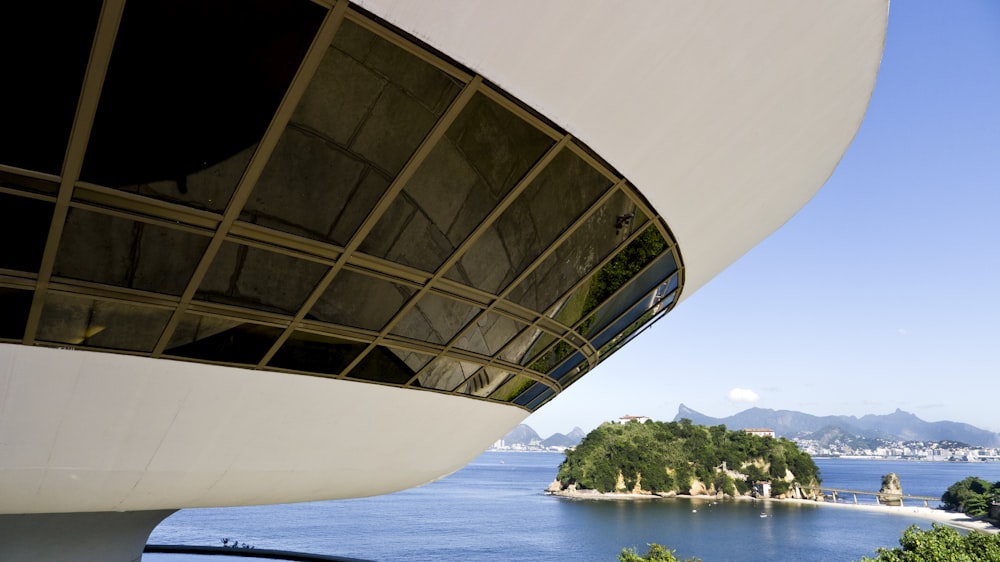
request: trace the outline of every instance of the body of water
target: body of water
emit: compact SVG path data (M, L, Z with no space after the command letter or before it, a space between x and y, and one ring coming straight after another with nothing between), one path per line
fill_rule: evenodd
M636 501L581 501L548 496L542 491L554 478L563 455L552 453L520 453L486 452L462 470L435 483L394 494L370 498L273 506L181 510L164 521L151 535L149 543L221 546L224 537L261 548L289 550L384 561L614 561L624 547L634 547L644 554L647 544L655 542L668 546L681 557L696 556L706 561L849 561L873 554L877 546L897 547L900 533L912 523L928 529L931 522L908 515L905 508L897 515L789 503L687 499ZM1000 482L1000 463L962 463L816 459L825 487L878 491L882 475L896 471L905 494L939 497L949 485L969 475ZM178 555L145 555L144 562L188 562ZM192 557L199 562L215 558Z

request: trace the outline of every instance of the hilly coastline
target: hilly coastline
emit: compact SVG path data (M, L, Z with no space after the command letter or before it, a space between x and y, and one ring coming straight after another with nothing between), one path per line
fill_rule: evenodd
M973 446L994 447L1000 446L1000 434L981 429L968 424L951 421L928 422L900 409L888 415L842 416L817 416L796 411L751 408L728 417L718 418L705 415L681 404L673 421L688 419L696 424L709 426L722 424L732 428L765 427L772 429L779 435L789 438L821 440L832 434L845 435L863 439L909 441L951 442Z
M727 417L716 418L701 413L681 403L672 421L690 419L694 424L707 426L722 425L734 429L758 427L773 429L778 436L802 442L811 441L823 445L834 443L847 444L856 448L874 449L890 442L916 442L935 443L942 447L966 448L985 447L1000 447L1000 433L995 433L964 423L952 421L927 422L912 414L899 409L890 414L883 415L869 414L861 417L851 416L818 416L797 411L751 408ZM586 433L578 426L566 433L556 433L544 438L527 424L520 424L492 446L494 450L561 451L578 445Z

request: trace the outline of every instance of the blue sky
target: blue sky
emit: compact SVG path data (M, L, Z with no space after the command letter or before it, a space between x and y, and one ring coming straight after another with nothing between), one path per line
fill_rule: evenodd
M578 426L586 430L625 414L672 420L680 403L711 416L724 417L751 407L797 410L817 415L889 414L899 407L928 421L955 420L1000 432L1000 1L895 0L890 7L886 45L873 96L861 128L832 177L813 200L790 221L634 341L525 421L544 437Z

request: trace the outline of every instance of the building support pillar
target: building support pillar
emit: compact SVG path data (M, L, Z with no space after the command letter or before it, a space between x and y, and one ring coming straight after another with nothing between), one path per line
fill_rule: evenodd
M144 547L150 534L155 527L176 510L157 510L155 511L24 514L0 515L0 561L9 562L136 562L141 560Z

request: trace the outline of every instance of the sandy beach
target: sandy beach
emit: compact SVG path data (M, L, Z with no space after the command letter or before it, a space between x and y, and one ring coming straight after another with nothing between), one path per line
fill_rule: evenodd
M903 514L949 525L957 528L995 534L1000 528L979 519L970 517L962 513L947 511L942 509L918 506L896 506L844 503L799 499L755 499L761 501L823 506L833 509L849 509L892 514ZM650 494L622 493L601 493L589 490L571 492L564 490L556 492L549 491L550 494L571 499L604 501L625 500L653 501L674 498L672 497L706 500L715 500L717 496L694 496L681 494L670 496L661 496ZM746 497L726 498L738 501L754 500L755 498Z
M896 506L844 503L838 503L808 500L782 499L772 501L827 506L831 508L850 509L893 514L903 514L946 524L958 528L993 534L997 533L999 529L989 523L962 513L948 511L941 509L918 506Z

